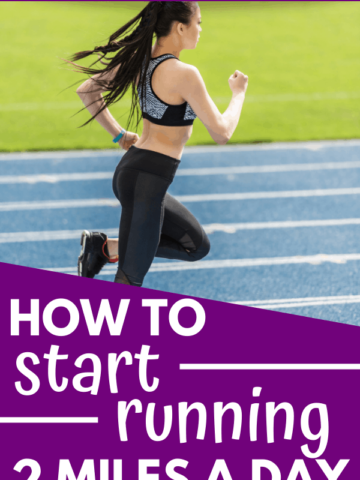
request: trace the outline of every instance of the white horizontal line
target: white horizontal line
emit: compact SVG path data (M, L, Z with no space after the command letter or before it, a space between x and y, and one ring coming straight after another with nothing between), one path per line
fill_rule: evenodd
M325 262L341 264L347 261L356 261L360 260L360 254L338 254L332 255L318 254L316 255L302 256L282 257L243 259L214 260L206 261L206 260L194 263L179 262L156 263L153 264L150 271L155 272L187 270L212 269L215 268L239 268L259 266L266 266L292 264L301 264L305 263L318 265Z
M116 147L112 149L102 150L74 150L54 151L32 152L24 152L4 153L0 154L0 161L13 161L36 160L44 160L48 161L57 160L75 160L73 159L87 160L90 158L120 158L125 152Z
M234 233L237 231L250 230L273 229L300 228L304 227L308 228L351 225L360 225L360 218L351 218L349 219L340 219L318 220L287 221L269 222L248 222L242 223L214 224L204 225L205 232L209 234L216 232Z
M202 226L207 234L211 234L215 232L222 232L232 234L238 231L250 230L271 229L299 228L304 227L308 228L351 225L360 225L360 218L352 218L348 219L313 220L295 221L271 222L226 223L224 224L216 223ZM32 242L53 241L78 239L84 229L79 230L40 231L28 232L10 232L0 233L0 243L13 243ZM118 227L112 229L99 229L104 233L109 237L118 237ZM92 231L99 231L98 228L93 228Z
M360 168L360 160L353 162L338 162L324 163L302 164L276 165L250 166L236 167L237 166L227 167L201 168L181 169L177 172L177 176L191 176L222 175L245 174L290 172L299 171L310 171L354 169ZM51 174L36 174L12 176L0 176L0 184L11 184L26 183L33 184L42 182L45 183L54 183L66 181L92 181L109 179L113 179L114 171L108 172L94 172Z
M281 102L285 102L310 101L315 100L319 101L324 100L338 100L355 99L360 98L360 92L323 92L319 93L292 93L282 94L246 95L246 103ZM77 101L64 102L48 102L18 103L0 104L0 111L4 112L23 111L56 110L63 109L79 109L83 108L83 105ZM126 108L131 106L131 99L124 99L112 106L111 108L118 107ZM230 97L215 97L214 101L218 103L229 103L231 99Z
M181 195L175 196L176 200L184 202L232 201L241 200L255 200L266 199L289 198L314 197L346 195L356 195L360 194L360 188L341 188L339 189L299 190L259 192L233 193L215 194ZM85 199L63 200L46 201L24 202L0 202L0 211L17 211L30 210L53 209L79 208L100 207L120 207L119 201L113 198L102 198L98 199Z
M176 174L176 176L194 176L217 175L242 174L265 173L275 173L286 172L305 171L328 170L355 169L360 168L360 161L355 161L353 162L337 162L319 163L297 164L264 165L256 166L241 166L223 167L203 168L179 169Z
M0 243L16 243L31 242L54 241L65 240L80 239L83 229L79 230L70 230L48 231L22 232L0 233ZM101 231L110 237L117 237L119 230L117 227L116 229L102 229ZM93 231L99 231L99 229L93 229Z
M69 181L89 181L109 179L113 178L114 172L86 172L82 173L76 173L54 174L36 174L30 175L8 176L0 176L0 184L13 184L26 183L30 184L41 183L55 183Z
M333 254L331 255L321 254L305 256L281 257L273 257L246 259L204 260L197 262L182 262L178 261L162 263L153 263L149 271L153 273L160 272L185 271L190 270L216 269L221 268L242 268L264 266L269 266L295 264L306 264L319 265L323 263L328 263L343 264L349 261L356 261L360 260L360 253L358 254ZM59 267L57 268L46 268L45 270L56 272L73 274L77 273L77 267ZM101 271L100 275L114 275L118 266L107 266Z
M360 364L180 364L180 370L360 370Z
M80 208L99 207L119 207L120 205L118 200L114 198L105 198L103 199L85 199L63 200L46 201L20 202L4 202L0 203L0 211L16 211L31 210L54 209Z
M0 423L6 423L10 424L15 423L21 424L25 423L34 424L42 423L46 424L50 423L53 424L57 423L62 424L79 424L98 423L98 417L0 417Z
M267 143L267 142L255 144L231 144L223 146L218 145L188 146L184 148L184 153L194 154L211 153L211 154L218 153L238 152L257 151L297 150L308 150L317 152L325 148L360 147L360 139L350 139L348 140L325 140L290 142L275 142Z
M175 196L179 201L186 202L222 201L249 200L266 199L287 198L310 197L326 196L349 195L356 195L360 194L360 188L341 188L337 189L327 189L305 190L275 191L256 192L236 193L205 194L191 195L181 195Z
M316 297L311 297L287 299L279 299L255 301L246 301L230 302L235 304L260 308L269 310L276 309L295 308L313 306L331 305L360 303L360 295L349 295L345 296L338 296Z
M304 150L318 151L324 148L360 147L360 139L350 139L348 140L328 140L297 142L279 142L255 144L232 144L223 146L219 145L188 146L184 148L184 155L189 154L193 155L195 154L212 153L210 154L236 152L259 151L294 150ZM33 152L26 152L0 153L0 161L46 160L89 159L87 158L117 157L121 156L126 152L116 147L112 149L86 150L73 150L55 151Z

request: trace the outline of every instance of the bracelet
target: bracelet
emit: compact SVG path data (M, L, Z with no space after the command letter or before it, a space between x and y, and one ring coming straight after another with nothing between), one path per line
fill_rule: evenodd
M113 143L117 143L123 136L126 132L127 131L123 128L118 136L117 136L113 139Z

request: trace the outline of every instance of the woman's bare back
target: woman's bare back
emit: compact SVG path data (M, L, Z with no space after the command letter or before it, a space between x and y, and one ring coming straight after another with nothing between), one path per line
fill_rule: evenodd
M145 118L143 121L143 131L139 140L134 144L136 147L156 151L170 156L174 158L180 159L185 145L192 133L193 126L181 126L174 127L159 125L152 123ZM178 59L171 58L161 63L156 69L152 77L151 85L154 92L160 100L171 105L180 105L186 102L179 92L179 84L182 80L184 69L184 65ZM138 76L137 85L139 80Z

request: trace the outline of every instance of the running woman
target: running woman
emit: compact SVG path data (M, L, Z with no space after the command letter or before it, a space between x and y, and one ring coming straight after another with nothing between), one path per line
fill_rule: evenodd
M77 66L78 71L93 75L78 88L77 92L92 117L87 123L95 118L126 152L115 170L113 181L113 190L122 207L118 239L108 239L104 233L84 231L81 238L81 251L78 261L78 275L92 278L109 262L119 262L114 282L140 287L155 257L194 262L208 255L210 243L206 233L193 215L167 191L175 176L185 145L192 133L194 119L198 116L216 143L223 145L230 139L238 124L249 78L237 69L228 81L233 96L225 113L221 114L209 95L198 69L194 66L180 62L179 57L182 50L196 48L202 30L200 8L196 2L149 2L140 13L112 35L107 45L73 55L73 61L98 52L100 62L106 65L102 70ZM122 97L130 86L132 87L132 104L128 126L134 113L138 95L143 121L143 131L141 137L122 128L106 108ZM157 41L152 46L154 34ZM110 59L105 55L115 53Z

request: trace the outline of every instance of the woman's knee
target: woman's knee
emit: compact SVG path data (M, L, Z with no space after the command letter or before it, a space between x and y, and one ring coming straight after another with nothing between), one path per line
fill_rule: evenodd
M141 287L142 285L142 281L127 274L125 274L118 266L118 268L114 281L116 283L126 284L129 285Z
M201 245L200 245L195 251L191 252L191 261L196 261L200 260L205 257L209 253L210 249L210 242L208 236L203 231L203 237Z

